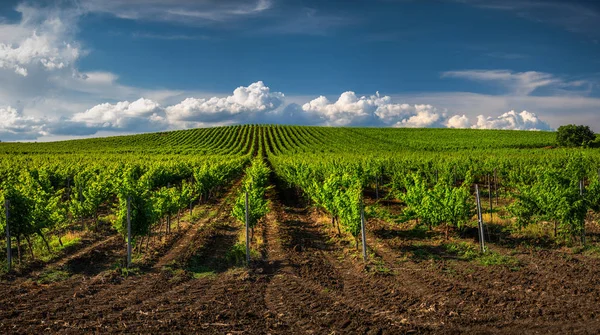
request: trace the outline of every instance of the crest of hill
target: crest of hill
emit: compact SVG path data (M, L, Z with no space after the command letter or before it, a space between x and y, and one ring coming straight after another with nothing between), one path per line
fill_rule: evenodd
M555 142L556 132L501 130L449 129L423 128L372 128L260 125L236 125L229 126L172 131L108 137L36 143L0 143L0 153L10 154L104 152L117 153L160 153L183 154L218 154L239 152L231 149L243 142L261 140L282 148L282 152L355 152L441 151L491 149L517 149L552 148Z

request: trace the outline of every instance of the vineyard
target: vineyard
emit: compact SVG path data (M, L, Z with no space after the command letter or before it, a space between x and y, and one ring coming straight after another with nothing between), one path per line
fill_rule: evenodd
M600 301L600 149L555 148L556 133L549 132L453 129L334 128L268 125L244 125L45 143L0 143L0 228L3 233L0 278L0 332L5 333L61 332L196 333L355 333L376 334L431 333L599 333L600 325L596 309Z

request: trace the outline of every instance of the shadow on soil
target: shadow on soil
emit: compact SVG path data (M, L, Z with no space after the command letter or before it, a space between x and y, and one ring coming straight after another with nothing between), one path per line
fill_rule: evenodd
M510 248L523 247L532 247L548 249L553 249L557 247L556 241L552 237L540 235L541 236L533 237L515 236L506 226L498 224L486 224L485 235L486 242L491 242L501 246ZM478 232L476 228L470 228L460 235L464 237L471 237L478 241Z
M434 231L430 231L425 227L418 226L407 230L389 229L381 227L371 231L376 237L376 238L384 240L397 238L401 238L406 240L429 239L436 235Z
M223 225L216 228L214 232L208 236L206 244L195 254L190 258L185 267L189 271L195 274L215 274L225 272L230 269L237 266L243 265L245 261L245 245L240 246L237 242L237 235L238 229L229 225Z
M119 257L113 252L105 250L93 250L82 257L75 258L67 262L63 267L64 269L73 274L82 274L88 276L94 276L110 268L112 264L118 261Z

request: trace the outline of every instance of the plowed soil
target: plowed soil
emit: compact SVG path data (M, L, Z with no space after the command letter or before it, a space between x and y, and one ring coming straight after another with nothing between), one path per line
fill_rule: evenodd
M398 334L409 333L476 334L480 333L527 334L595 334L600 332L600 260L591 256L569 254L559 250L511 249L500 246L492 246L497 253L513 258L518 265L485 265L461 259L441 249L427 237L413 236L401 228L377 219L368 220L369 262L364 263L352 241L336 236L324 218L312 209L285 201L274 191L270 194L272 210L257 231L263 243L259 254L249 268L236 265L227 257L243 232L242 226L231 217L231 193L212 208L213 214L193 224L139 272L127 276L109 268L114 259L124 257L120 240L99 244L96 249L70 257L67 263L76 263L78 271L70 271L70 277L48 284L36 284L35 280L4 281L0 286L0 333L106 333L301 334Z

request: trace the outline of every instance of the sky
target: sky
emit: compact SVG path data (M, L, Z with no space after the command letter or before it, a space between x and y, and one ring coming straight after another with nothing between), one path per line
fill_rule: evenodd
M585 124L600 133L600 1L518 0L373 0L325 1L291 0L85 0L23 1L0 0L0 141L47 141L249 123L339 126L468 128L532 130L553 130L564 124Z

